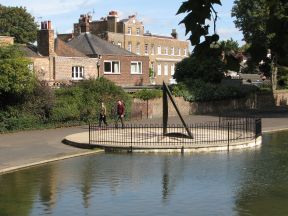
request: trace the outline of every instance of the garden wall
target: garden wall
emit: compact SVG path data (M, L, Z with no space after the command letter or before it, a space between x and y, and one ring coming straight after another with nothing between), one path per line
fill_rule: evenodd
M274 91L274 97L272 93L253 94L246 98L227 100L218 101L202 102L195 102L191 103L187 102L182 98L175 98L177 106L178 106L182 115L222 113L227 111L244 110L249 110L270 111L278 107L283 107L288 109L288 90L283 90L279 91ZM134 99L132 106L132 118L136 119L147 118L158 118L162 117L162 98L158 98L160 99L149 100L147 106L147 101L143 101L138 99ZM176 116L177 114L172 104L169 99L169 116Z

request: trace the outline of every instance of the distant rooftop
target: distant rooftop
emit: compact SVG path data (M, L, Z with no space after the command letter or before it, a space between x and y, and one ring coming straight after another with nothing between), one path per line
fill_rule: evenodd
M122 55L135 56L136 54L130 52L120 47L106 41L90 33L81 33L80 35L72 39L68 42L69 45L81 52L87 55Z

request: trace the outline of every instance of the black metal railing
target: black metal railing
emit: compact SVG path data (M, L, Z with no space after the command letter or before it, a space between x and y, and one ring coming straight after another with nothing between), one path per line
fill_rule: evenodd
M253 117L246 118L240 117L219 117L219 121L203 123L199 123L188 125L189 129L193 135L193 139L189 138L184 127L180 125L169 125L167 128L167 134L164 135L163 130L163 126L155 124L151 125L132 124L126 125L123 129L117 127L111 126L99 128L98 125L89 124L89 143L105 147L126 148L161 148L165 149L176 148L190 148L194 147L222 145L222 146L229 145L239 142L247 141L256 139L262 134L261 119Z

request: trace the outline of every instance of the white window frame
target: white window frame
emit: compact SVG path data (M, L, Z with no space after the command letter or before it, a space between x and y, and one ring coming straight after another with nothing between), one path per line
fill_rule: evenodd
M175 73L175 64L172 64L171 67L171 75L172 77Z
M33 73L34 71L34 63L29 63L27 66L30 72Z
M143 73L142 62L140 61L131 61L130 68L131 75L132 74L136 74L134 75L142 74ZM136 64L137 66L136 67L137 71L135 72L136 71L132 71L132 64ZM141 71L139 71L140 68Z
M184 52L184 56L187 56L187 49L185 47Z
M157 66L157 75L160 76L161 76L162 72L161 69L162 71L162 66L163 65L159 64Z
M173 55L175 55L175 51L174 47L171 47L171 55L175 56Z
M132 35L132 27L128 27L127 29L127 33L128 35Z
M72 72L71 77L72 75L72 80L83 80L84 78L84 66L72 66Z
M121 74L121 65L119 60L105 60L103 63L103 68L104 74ZM118 67L118 72L113 72L113 67L112 69L113 63L116 63L117 62L119 66ZM110 63L110 65L111 71L105 71L105 63Z
M140 35L140 30L141 32L140 28L136 28L136 35Z
M168 55L168 47L164 47L164 55Z
M162 54L162 51L161 46L158 46L157 50L157 54L160 55Z
M181 49L179 48L177 49L178 51L177 55L180 56L181 56Z
M151 55L154 55L155 53L155 48L154 44L151 44Z
M169 73L168 64L165 64L164 67L164 76L168 76Z
M127 50L130 52L132 52L132 42L128 42L128 45Z
M138 41L136 48L136 54L140 55L141 50L140 45L140 43Z

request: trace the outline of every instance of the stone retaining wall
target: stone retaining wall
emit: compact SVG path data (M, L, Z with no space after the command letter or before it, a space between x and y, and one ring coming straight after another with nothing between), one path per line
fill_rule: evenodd
M288 90L278 90L274 92L274 95L271 93L259 94L253 94L246 98L228 100L205 102L195 102L191 103L187 102L182 98L175 98L177 106L178 106L182 115L201 114L218 113L222 113L226 111L245 110L250 110L269 111L274 109L278 107L287 108L288 110ZM143 101L138 99L134 99L132 106L132 118L138 118L136 119L147 118L157 118L162 117L162 98L158 98L160 99L149 100L147 106L147 101ZM169 99L169 116L177 116L176 110L174 108Z

